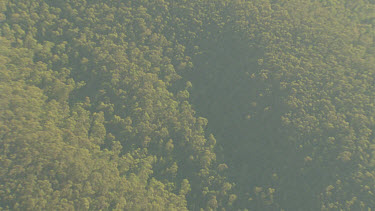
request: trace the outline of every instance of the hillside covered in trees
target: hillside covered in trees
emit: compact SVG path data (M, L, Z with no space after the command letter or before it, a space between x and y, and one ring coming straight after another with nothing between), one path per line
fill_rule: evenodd
M0 210L286 210L375 210L375 2L371 0L86 0L0 0Z

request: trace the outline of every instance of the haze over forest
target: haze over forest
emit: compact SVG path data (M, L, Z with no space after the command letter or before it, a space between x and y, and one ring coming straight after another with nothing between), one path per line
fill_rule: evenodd
M0 210L218 210L275 210L279 211L318 210L375 210L375 0L14 0L0 0Z

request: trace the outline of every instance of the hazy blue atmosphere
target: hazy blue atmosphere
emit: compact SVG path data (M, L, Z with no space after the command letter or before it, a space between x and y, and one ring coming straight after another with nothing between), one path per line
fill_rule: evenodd
M234 210L277 211L334 211L338 210L369 211L375 209L375 0L73 0L0 0L0 210L155 210L230 211Z

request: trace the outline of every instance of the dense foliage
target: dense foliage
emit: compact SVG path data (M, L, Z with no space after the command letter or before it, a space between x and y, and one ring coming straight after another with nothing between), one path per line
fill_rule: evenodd
M301 0L278 1L268 0L123 0L0 0L0 210L368 210L375 207L375 4L373 0Z

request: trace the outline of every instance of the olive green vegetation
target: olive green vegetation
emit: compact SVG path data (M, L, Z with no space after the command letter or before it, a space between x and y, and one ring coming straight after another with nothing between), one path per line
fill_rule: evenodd
M176 0L0 0L0 210L370 210L375 208L375 3L371 0Z

